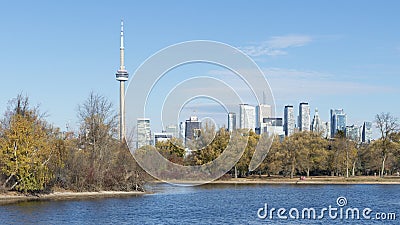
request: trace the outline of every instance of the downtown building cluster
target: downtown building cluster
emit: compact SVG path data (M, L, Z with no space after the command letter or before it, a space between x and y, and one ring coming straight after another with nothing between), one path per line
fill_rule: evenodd
M282 140L285 136L289 136L297 132L310 131L320 133L322 138L335 138L340 131L348 138L359 143L369 143L372 139L372 122L367 121L360 125L347 125L347 116L343 109L330 109L330 121L322 121L319 115L318 109L316 109L313 117L311 120L311 112L309 104L306 102L302 102L299 104L298 115L296 118L293 105L285 105L283 113L283 118L277 117L272 117L271 105L261 104L257 106L253 106L246 104L240 104L240 129L250 129L259 134L267 133L269 135L278 135ZM228 130L236 129L235 127L231 127L230 124L235 124L235 122L229 122L235 117L233 112L228 114Z
M137 118L137 136L136 147L138 148L149 145L155 145L159 142L169 140L172 138L179 138L185 141L187 140L191 140L195 139L199 137L201 133L201 122L197 116L192 116L184 122L180 122L179 126L174 124L165 126L165 129L160 132L151 132L150 122L150 118Z
M274 117L272 111L272 107L266 104L262 104L255 106L247 104L239 104L239 116L237 117L235 112L229 112L227 116L227 130L230 132L237 129L246 129L251 130L258 134L277 135L282 141L285 136L289 136L297 132L303 132L308 131L320 133L321 137L328 139L335 138L340 133L346 137L358 143L370 143L372 139L372 122L365 121L360 125L348 125L347 120L347 115L343 109L330 109L329 121L322 121L317 108L311 120L311 111L308 102L301 102L299 105L297 118L296 116L293 105L285 105L283 112L283 117ZM185 141L198 138L201 134L201 122L196 115L191 117L178 125L169 125L160 133L151 133L150 126L150 119L144 119L142 118L137 120L137 148L147 145L154 145L158 142L167 140L173 137L180 138Z

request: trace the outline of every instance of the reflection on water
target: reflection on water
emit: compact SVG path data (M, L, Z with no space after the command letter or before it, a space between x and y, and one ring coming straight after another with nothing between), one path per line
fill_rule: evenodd
M397 216L400 216L400 186L396 185L272 185L259 184L245 185L212 184L190 187L186 187L167 184L148 185L147 190L155 193L150 195L128 197L58 201L43 201L19 203L14 205L0 206L0 224L16 223L21 224L98 224L111 223L134 224L231 224L359 224L381 224L383 221L368 221L334 220L325 219L321 220L262 220L257 217L257 210L267 204L272 207L278 208L282 207L287 208L295 207L300 208L309 207L322 208L330 205L337 206L336 199L340 196L347 197L348 207L371 208L377 212L397 212ZM385 224L399 224L400 217L390 223L386 221Z

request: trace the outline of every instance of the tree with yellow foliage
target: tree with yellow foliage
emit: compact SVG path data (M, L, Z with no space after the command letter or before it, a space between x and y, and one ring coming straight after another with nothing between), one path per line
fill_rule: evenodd
M3 184L3 188L9 187L9 189L24 192L35 192L44 190L51 177L51 173L48 168L48 163L51 157L52 146L52 139L45 121L41 120L37 110L29 108L28 98L20 95L15 99L15 105L13 109L9 111L0 129L0 159L1 171L8 177Z

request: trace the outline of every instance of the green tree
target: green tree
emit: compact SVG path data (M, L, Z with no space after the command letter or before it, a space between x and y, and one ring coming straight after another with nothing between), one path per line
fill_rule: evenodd
M400 172L400 132L395 132L397 133L392 133L391 138L392 140L395 144L395 149L397 149L397 151L395 151L394 158L393 163L394 161L394 166L393 170L396 170L393 172Z
M384 178L385 170L385 164L389 156L397 153L398 149L396 143L393 139L394 135L393 134L399 130L399 123L397 118L393 116L389 113L380 113L382 114L377 114L375 120L376 126L379 130L381 135L380 139L373 144L380 153L381 163L381 167L380 176Z
M358 143L355 142L346 137L345 132L341 131L338 131L333 142L333 149L332 153L335 155L331 158L333 158L335 162L333 163L337 166L335 167L337 175L338 174L345 174L346 178L348 178L350 174L350 165L352 168L352 174L355 175L355 166L358 159L358 146L357 148Z
M218 157L224 151L227 146L229 142L229 133L223 128L219 129L216 133L215 127L211 125L206 123L202 128L200 137L194 142L194 148L192 148L193 159L195 165L202 165L212 161Z
M286 171L290 174L290 178L293 178L296 173L305 173L308 177L312 171L324 171L327 167L327 161L328 155L327 148L328 144L326 139L321 138L320 134L312 132L299 132L285 138L281 145L281 151L284 155L283 160L284 167Z
M279 174L282 170L283 172L283 164L284 156L285 156L282 150L282 145L278 136L275 136L269 151L264 160L260 166L260 169L266 171L267 175L275 174Z
M284 162L283 160L284 166L285 174L289 173L290 174L290 178L292 179L296 173L296 169L298 172L298 162L301 152L298 150L302 147L300 142L301 142L302 135L299 131L299 133L295 133L292 135L288 137L286 137L282 143L281 148L282 146L282 151L284 154Z
M374 141L370 144L362 144L359 148L359 159L360 165L363 171L363 174L368 175L375 173L379 173L381 164L380 156L378 151L374 149L376 147L373 145Z
M346 176L349 177L349 165L351 165L351 175L354 176L356 175L356 164L359 159L359 152L360 144L355 142L351 140L348 140L347 150L346 154L346 163L347 169Z
M155 147L158 149L161 154L162 155L167 159L172 162L175 163L182 165L184 164L185 150L181 139L173 138L170 140L157 142Z
M325 170L326 168L327 153L326 149L328 144L326 139L323 139L319 133L309 132L301 132L297 140L298 144L297 143L298 148L297 151L299 152L298 157L299 168L306 173L307 177L311 176L310 175L310 171L318 171Z
M330 170L332 176L336 175L338 176L343 175L346 170L346 154L347 144L345 134L343 131L339 130L336 134L334 139L333 139L329 141L329 145L328 164L328 170Z
M236 165L238 171L240 176L242 177L247 175L249 171L249 165L255 151L255 149L258 143L259 137L254 131L250 130L246 135L248 135L248 136L244 138L248 138L247 140L247 144L243 153L240 159Z

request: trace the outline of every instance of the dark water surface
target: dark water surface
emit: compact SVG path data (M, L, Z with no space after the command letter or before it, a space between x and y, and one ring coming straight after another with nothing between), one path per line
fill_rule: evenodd
M184 187L165 184L158 184L147 188L155 194L132 197L91 199L59 201L46 201L28 202L11 205L0 206L0 224L400 224L400 185L213 185L206 185L194 187ZM267 218L263 219L258 218L257 211L261 208L265 208L266 203L268 207L268 211L272 208L285 208L287 213L282 216L289 216L289 209L296 208L299 212L299 219L279 219L276 211L274 210L272 220L267 213ZM332 219L326 210L322 219L302 219L302 209L307 208L315 208L317 217L321 215L322 208L330 208L338 208L336 219ZM360 220L345 218L347 208L357 208L360 212ZM375 219L377 213L384 213L388 217L390 212L396 214L396 220L379 220ZM362 212L365 208L369 208L373 211L367 215L372 218L368 220L362 217ZM340 207L337 202L338 197L345 197L348 204ZM344 210L343 219L340 219L340 209ZM264 209L259 214L264 216ZM296 211L291 211L294 216Z

